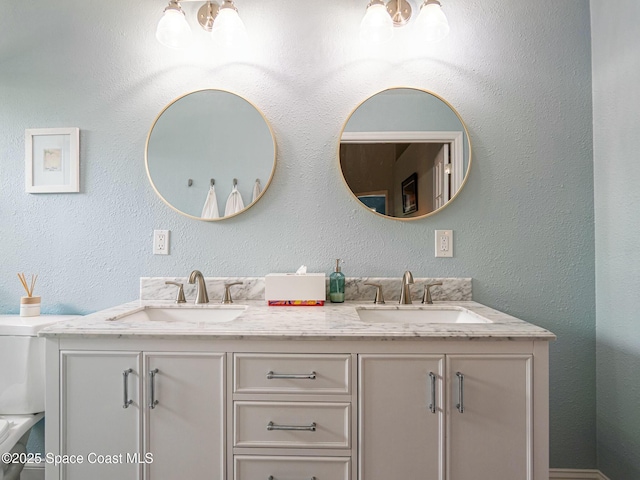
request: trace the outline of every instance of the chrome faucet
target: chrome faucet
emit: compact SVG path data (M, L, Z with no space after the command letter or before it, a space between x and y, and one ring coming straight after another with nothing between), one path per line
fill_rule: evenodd
M207 289L204 278L201 272L197 270L193 270L190 275L188 281L191 285L197 282L196 289L196 293L195 304L204 304L209 303Z
M399 304L412 304L410 288L410 285L414 283L414 280L411 271L405 271L402 280L401 294L400 297Z

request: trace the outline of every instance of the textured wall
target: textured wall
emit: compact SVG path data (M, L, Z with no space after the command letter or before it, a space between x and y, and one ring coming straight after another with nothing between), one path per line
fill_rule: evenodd
M612 480L640 479L640 415L638 409L640 398L640 317L637 310L640 285L640 188L640 161L638 139L640 128L640 58L638 54L640 5L636 0L620 0L614 4L600 0L591 0L593 70L594 158L597 333L597 416L598 462L600 470Z
M87 313L136 298L139 276L184 275L196 267L209 276L254 275L294 270L303 262L313 271L331 271L333 258L344 257L347 276L398 276L407 268L419 276L474 277L474 299L554 331L560 337L551 346L551 464L555 467L595 468L595 367L594 256L589 4L587 0L552 2L446 2L446 9L453 31L441 45L425 45L410 31L399 31L391 44L375 50L361 45L357 33L367 0L282 0L278 2L238 0L238 8L255 43L253 58L231 63L197 31L198 44L184 52L173 52L156 43L153 32L165 2L157 0L94 2L37 0L5 3L0 20L0 246L0 312L16 312L21 288L15 274L19 271L40 273L38 290L48 312ZM456 108L469 127L474 153L469 182L453 203L437 216L415 222L399 222L371 215L347 191L337 169L338 137L347 116L363 99L389 86L423 87L441 95ZM250 99L269 118L278 142L278 164L272 186L256 206L229 221L210 223L192 221L171 211L154 194L147 181L143 161L146 133L157 114L170 100L187 91L209 87L226 89ZM81 194L33 195L24 193L23 162L24 128L78 126L81 130ZM434 228L455 230L455 258L433 259ZM171 256L151 256L153 228L172 230ZM185 3L191 16L200 4Z

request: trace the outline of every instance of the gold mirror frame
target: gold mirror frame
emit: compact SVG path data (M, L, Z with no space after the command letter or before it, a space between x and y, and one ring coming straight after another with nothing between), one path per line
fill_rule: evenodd
M168 206L174 211L191 219L209 222L214 222L229 219L244 213L261 199L269 187L271 183L275 173L277 165L277 146L273 129L261 110L256 107L252 102L242 96L227 90L210 88L212 89L201 89L188 92L180 96L175 98L164 107L155 118L148 132L145 144L145 167L148 179L156 195ZM210 91L226 93L243 100L258 112L268 129L271 137L273 148L273 163L269 177L256 199L247 205L240 211L226 216L222 216L218 218L206 218L200 217L184 212L173 205L159 192L152 178L149 166L149 144L153 130L162 115L172 106L177 102L191 95L203 92L210 92ZM204 204L205 198L202 199Z
M387 88L377 92L360 102L351 112L344 123L340 133L340 139L338 143L337 154L337 160L338 166L344 185L356 202L366 210L382 218L401 221L412 221L426 218L440 212L445 208L452 203L462 190L468 180L472 162L472 151L471 138L466 125L459 113L449 102L439 95L429 90L419 88L399 86ZM467 167L462 180L458 189L446 203L440 207L428 213L419 216L409 217L406 218L382 214L373 210L363 203L349 185L343 171L340 153L343 136L349 122L356 111L364 104L375 96L389 91L403 89L429 94L443 102L456 116L461 124L467 139L468 155Z

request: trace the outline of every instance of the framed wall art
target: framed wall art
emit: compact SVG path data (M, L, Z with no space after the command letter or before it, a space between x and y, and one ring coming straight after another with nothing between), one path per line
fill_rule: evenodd
M25 134L25 187L27 193L75 193L80 191L79 186L79 128L42 128L40 129L26 129Z
M403 214L406 215L417 211L418 207L417 173L414 173L404 180L401 185Z

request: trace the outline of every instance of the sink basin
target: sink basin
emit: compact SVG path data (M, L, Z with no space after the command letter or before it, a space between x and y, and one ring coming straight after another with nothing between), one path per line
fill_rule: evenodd
M456 324L466 324L493 323L489 320L478 316L461 307L437 307L433 308L427 307L406 308L380 307L362 307L356 309L361 320L368 323L389 323Z
M247 306L213 306L208 308L160 308L148 307L143 310L125 316L119 319L124 321L159 322L176 322L199 323L218 323L229 322L235 319L246 310Z

